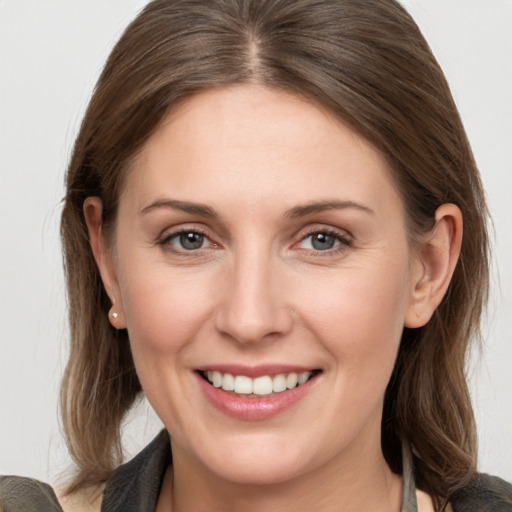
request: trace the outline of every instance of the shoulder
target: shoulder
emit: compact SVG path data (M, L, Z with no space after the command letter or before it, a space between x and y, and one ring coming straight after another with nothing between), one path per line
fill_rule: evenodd
M162 430L153 441L132 460L116 469L107 482L105 487L86 490L66 496L57 496L51 486L34 479L15 476L0 476L0 512L97 512L101 509L110 512L123 512L127 510L153 510L156 505L164 476L172 459L169 436L166 431Z
M117 468L107 481L103 495L102 509L106 512L122 512L128 510L155 510L164 477L172 458L169 435L166 430L162 430L151 443L144 448L141 452L130 461Z
M512 485L501 478L495 477L485 474L480 474L472 483L455 492L452 497L451 501L454 512L472 512L477 510L480 512L512 512Z
M103 485L101 485L96 487L84 489L67 495L58 495L58 498L61 505L65 512L100 512L102 501Z
M63 512L53 489L48 485L39 481L34 479L15 476L0 476L0 511L5 512Z
M0 512L99 512L101 504L101 493L100 491L94 495L85 491L66 496L58 497L52 487L47 484L34 479L15 476L0 476Z

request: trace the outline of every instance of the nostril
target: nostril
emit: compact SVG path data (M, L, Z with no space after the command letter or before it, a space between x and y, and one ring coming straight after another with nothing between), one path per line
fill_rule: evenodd
M230 338L241 344L257 344L266 341L271 341L289 332L293 323L290 313L281 309L278 305L273 305L269 303L261 306L254 304L244 304L242 300L240 303L224 307L222 311L219 311L215 321L216 330L226 338Z

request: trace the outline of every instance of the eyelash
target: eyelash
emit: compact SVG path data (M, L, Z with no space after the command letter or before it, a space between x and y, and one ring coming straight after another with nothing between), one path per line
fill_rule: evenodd
M295 245L302 243L310 237L321 234L334 238L335 242L339 242L337 246L325 250L311 249L303 249L301 250L309 251L316 255L322 256L335 255L345 251L352 246L352 240L348 237L341 234L337 231L330 229L313 229L301 237L299 241L294 244ZM193 249L177 248L170 243L173 239L179 239L180 235L193 234L203 237L203 244L205 239L210 241L210 245L217 247L219 246L211 241L209 237L203 230L196 228L190 229L181 229L165 236L157 244L168 250L177 254L189 256L194 256L200 254L205 248L201 247L197 249Z
M313 251L314 255L323 256L330 256L339 254L345 251L353 245L352 240L348 237L335 230L326 228L322 229L314 229L308 232L303 236L300 239L299 243L303 242L310 237L320 234L328 236L334 238L336 242L339 242L339 245L333 248L325 250L305 249L306 250Z
M165 248L165 249L173 252L179 254L190 255L188 256L196 255L205 248L193 249L181 249L177 248L170 243L172 239L179 239L180 236L188 234L194 234L199 235L205 239L210 240L207 234L203 230L196 228L191 229L181 229L164 236L162 240L157 243Z

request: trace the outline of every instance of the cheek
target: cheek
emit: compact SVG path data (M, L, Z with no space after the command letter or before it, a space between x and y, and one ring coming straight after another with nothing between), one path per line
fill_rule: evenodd
M317 286L309 287L306 300L302 308L308 326L324 344L344 379L349 380L363 386L385 386L393 368L404 325L404 319L408 301L409 281L407 262L402 259L402 264L382 261L346 268L327 282L317 281Z
M173 354L189 341L202 326L211 306L206 290L208 287L206 279L198 279L197 274L178 271L158 265L158 270L153 270L144 264L131 264L129 272L124 273L121 282L121 293L128 331L134 353L139 345L149 351Z

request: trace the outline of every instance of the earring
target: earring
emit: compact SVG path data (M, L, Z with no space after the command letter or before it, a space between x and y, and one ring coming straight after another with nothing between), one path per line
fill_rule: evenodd
M109 316L113 319L117 319L119 317L119 313L115 311L114 310L115 304L112 304L112 306L109 312Z
M113 304L108 314L108 317L111 325L116 329L117 329L121 328L119 324L120 320L121 320L120 313L117 312L112 309L114 309L114 305Z

